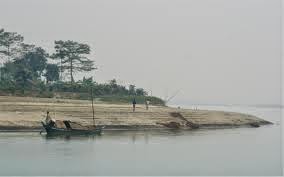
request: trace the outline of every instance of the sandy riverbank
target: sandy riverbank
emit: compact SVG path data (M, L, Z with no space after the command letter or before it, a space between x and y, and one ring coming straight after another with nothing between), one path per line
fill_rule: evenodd
M144 105L137 105L136 112L132 112L132 105L108 104L100 102L95 102L94 106L95 112L95 122L99 125L104 125L108 129L130 129L161 128L171 128L192 129L195 125L201 128L224 128L235 127L270 124L271 123L252 115L231 112L200 110L181 109L168 107L150 106L150 110L146 110ZM41 129L40 121L45 119L45 111L50 110L52 118L59 120L66 120L66 119L77 122L83 125L88 125L92 124L92 111L90 101L80 100L53 99L43 98L17 97L0 96L0 130L34 130Z

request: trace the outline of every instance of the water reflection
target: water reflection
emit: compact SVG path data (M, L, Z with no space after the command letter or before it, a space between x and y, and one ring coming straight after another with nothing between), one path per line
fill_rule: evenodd
M59 135L55 136L45 135L40 136L39 133L11 135L0 134L0 143L1 147L0 156L0 164L1 168L0 175L100 175L198 175L280 175L280 148L278 140L277 132L279 132L279 126L269 126L256 129L250 128L209 130L187 131L171 131L167 130L151 131L104 131L101 136L71 135ZM226 171L222 171L218 169L226 169ZM49 170L46 166L50 166Z
M167 130L139 130L141 131L133 130L106 130L100 135L75 135L45 134L41 134L41 135L44 139L49 141L52 140L62 140L66 141L79 140L85 141L83 140L88 140L107 139L123 139L128 138L134 145L136 142L140 142L142 141L147 144L148 144L152 136L153 137L162 137L166 138L171 137L182 136L186 134L194 134L198 131L195 130L191 131L178 130L171 129Z
M45 135L41 135L44 139L49 140L63 140L67 141L74 140L88 140L92 139L93 140L98 139L98 137L102 136L100 135L55 135L43 134Z

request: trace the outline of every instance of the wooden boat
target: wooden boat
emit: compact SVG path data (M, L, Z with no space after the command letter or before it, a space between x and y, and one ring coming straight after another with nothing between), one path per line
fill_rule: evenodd
M50 124L48 125L42 121L42 124L45 130L48 135L97 135L95 134L99 135L101 134L103 127L97 127L86 129L76 129L71 127L69 123L69 126L68 123L68 121L61 121L66 125L67 125L66 127L57 127L54 125Z
M55 121L52 121L47 124L46 123L42 121L42 124L48 136L49 135L90 135L101 134L103 127L101 127L95 126L94 112L93 99L93 89L91 88L92 103L93 121L93 126L85 127L87 126L81 126L80 124L76 123L73 122L73 126L71 121L67 120L62 121L58 120L54 122ZM78 126L79 124L79 128Z

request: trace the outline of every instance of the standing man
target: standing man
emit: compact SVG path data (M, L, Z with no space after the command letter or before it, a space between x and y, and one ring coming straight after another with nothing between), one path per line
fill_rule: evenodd
M135 97L132 102L133 106L133 112L135 112L136 104L136 102Z
M146 108L147 111L149 108L150 101L148 100L146 100L145 102Z

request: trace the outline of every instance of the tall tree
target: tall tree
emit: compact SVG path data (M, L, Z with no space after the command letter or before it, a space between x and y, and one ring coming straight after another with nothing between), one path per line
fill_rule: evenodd
M75 71L90 71L96 69L94 66L94 61L93 61L86 57L87 54L90 54L90 49L89 45L80 43L73 41L67 40L69 41L65 41L59 40L61 41L55 41L55 49L56 51L54 55L53 53L53 57L56 59L60 59L60 69L62 73L64 69L69 71L71 84L73 85L74 81L74 77L73 76Z
M56 52L53 54L51 56L52 59L61 60L59 61L59 65L60 73L59 80L62 81L63 79L62 72L63 74L64 70L62 63L63 60L66 56L65 50L66 51L63 43L65 42L61 41L55 41L55 48Z
M7 32L3 30L5 29L1 29L0 32L0 49L1 47L0 53L6 56L8 61L11 59L11 55L12 56L16 53L18 46L22 43L24 38L19 34L15 32Z
M18 46L23 40L23 37L20 35L14 32L6 32L3 28L1 29L0 30L0 55L2 56L0 59L1 59L0 63L0 67L2 67L2 63L3 64L8 61L10 61L9 60L14 53L15 55L15 50ZM0 79L2 79L2 72L0 69ZM6 57L6 61L5 60Z
M1 29L0 30L0 56L2 56L0 59L1 59L0 64L1 64L4 59L2 58L4 55L3 51L2 53L1 51L4 50L4 46L2 46L1 41L3 40L4 36L4 29L3 28Z

